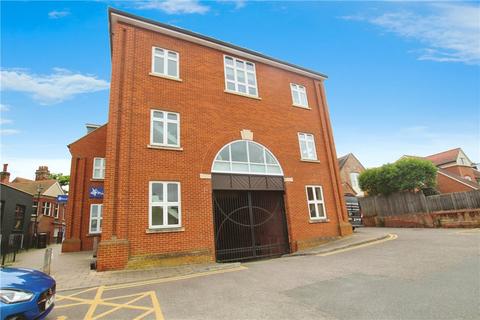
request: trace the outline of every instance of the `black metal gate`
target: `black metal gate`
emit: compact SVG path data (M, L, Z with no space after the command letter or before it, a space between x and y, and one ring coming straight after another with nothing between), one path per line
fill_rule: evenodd
M282 191L255 191L233 190L213 190L215 229L216 261L226 262L260 258L281 255L289 252L288 237Z

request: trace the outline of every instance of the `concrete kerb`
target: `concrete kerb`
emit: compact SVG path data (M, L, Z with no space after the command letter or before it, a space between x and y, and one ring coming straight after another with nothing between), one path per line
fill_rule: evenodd
M307 251L297 252L289 254L284 255L281 257L285 257L308 256L322 254L333 252L346 249L364 245L370 243L379 241L384 240L390 237L390 234L384 234L384 235L373 238L362 240L352 243L350 243L345 245L332 248L326 248L322 250L321 248L315 249L311 249ZM332 245L337 241L345 240L346 239L342 239L334 241L321 245L320 247Z
M86 289L101 286L122 285L158 279L162 279L175 278L181 276L186 276L198 274L207 274L213 272L241 268L241 263L237 262L233 262L235 263L204 265L196 266L190 265L186 266L170 267L156 268L136 270L127 270L109 271L101 272L91 271L89 276L83 284L62 287L57 284L57 292L62 292L82 289Z

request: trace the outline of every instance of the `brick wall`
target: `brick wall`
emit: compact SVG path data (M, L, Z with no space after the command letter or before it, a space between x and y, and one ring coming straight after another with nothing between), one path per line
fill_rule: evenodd
M94 237L99 235L89 235L90 206L92 204L102 203L103 199L90 199L89 192L90 187L102 187L104 183L103 180L97 180L93 179L93 162L95 157L105 157L107 127L106 125L99 128L73 143L68 147L72 156L68 204L67 209L67 226L66 239L63 244L62 251L67 252L83 250L92 250Z
M447 171L458 175L464 178L467 176L471 178L471 181L475 182L476 180L474 172L472 168L467 166L460 166L456 165L458 166L444 167L446 168L442 168Z
M437 185L436 189L441 193L449 193L458 192L471 191L474 190L470 187L464 184L449 177L445 176L441 174L437 174Z
M298 242L336 236L350 232L341 191L335 151L323 84L318 81L257 62L256 71L260 99L253 99L224 92L223 52L128 25L119 23L112 26L113 36L112 74L108 131L106 139L106 157L107 161L102 238L98 254L98 270L118 268L109 264L115 240L121 248L119 252L130 257L148 255L202 251L214 253L211 180L200 178L200 173L210 173L213 158L223 145L240 138L240 131L245 128L253 131L255 141L262 144L275 154L281 165L286 177L293 177L293 182L287 182L285 198L290 241L294 249ZM148 233L148 183L154 181L180 181L182 193L182 231L161 233ZM180 113L180 137L182 150L163 150L147 148L150 138L150 109L172 111ZM157 46L178 52L180 56L180 82L150 75L152 46ZM323 185L328 222L312 224L309 220L305 190L306 184ZM319 162L301 162L297 132L314 133ZM290 88L291 82L306 86L310 109L293 108ZM124 251L126 240L128 244L128 252Z

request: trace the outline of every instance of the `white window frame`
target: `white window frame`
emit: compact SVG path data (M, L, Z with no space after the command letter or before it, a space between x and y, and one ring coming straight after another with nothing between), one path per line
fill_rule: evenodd
M179 53L175 51L166 49L164 48L153 46L152 48L151 69L151 74L158 75L158 76L170 78L179 80L180 78L179 57ZM156 55L155 49L158 49L163 50L164 54L163 59L164 57L164 73L159 72L155 71L155 57L159 56L160 55ZM173 76L168 74L168 62L169 60L174 61L176 62L177 74L177 76ZM175 59L168 56L169 53L173 53L177 56Z
M149 229L157 229L180 228L182 225L181 200L181 186L180 182L174 181L149 181L149 215L148 219L149 223ZM163 207L163 225L152 225L152 208L155 206ZM152 202L152 190L153 184L163 184L163 202ZM168 206L178 206L178 224L168 224ZM178 196L177 194L178 202L168 202L168 184L177 184Z
M58 204L54 204L54 212L53 214L54 218L58 219L59 215L59 204L57 203Z
M292 83L290 83L292 99L292 102L293 106L309 109L308 98L306 90L306 87L298 84ZM294 92L296 92L298 96L299 100L299 103L295 103L294 94ZM305 104L302 104L301 97L302 93L304 95L305 99Z
M359 176L360 174L356 172L351 172L350 175L350 180L352 188L358 193L359 192L361 192L361 190L359 182Z
M51 203L49 202L43 202L43 209L42 214L45 216L50 216L51 214Z
M180 135L181 137L180 130L180 114L176 112L165 111L165 110L152 109L150 116L150 145L157 146L169 147L180 148ZM163 143L153 142L153 136L154 120L163 122ZM168 144L168 124L170 123L176 124L177 128L177 144ZM163 119L153 117L155 112L161 112L163 115ZM177 120L168 119L168 114L174 114L177 116Z
M91 204L90 207L89 227L89 234L99 234L102 232L101 227L101 223L103 219L103 204ZM94 207L98 207L99 209L98 213L100 214L97 217L93 218L92 217L92 212ZM97 228L96 230L92 230L92 220L96 220L97 222Z
M105 158L99 157L94 157L93 162L92 178L95 179L103 180L105 177L105 171L106 163ZM99 176L95 176L95 171L96 169L100 170L100 174ZM96 164L97 160L100 160L100 164L99 166Z
M224 66L224 70L225 90L227 92L258 98L259 97L258 82L256 75L256 66L253 62L241 59L239 59L229 55L223 55ZM243 69L237 68L237 61L242 62L245 66L243 70L245 72L245 83L239 83L237 76L237 71ZM227 79L227 67L232 68L234 72L234 80ZM255 81L255 85L248 84L248 75L249 73L253 75ZM226 58L230 58L233 59L233 66L227 66L226 62ZM246 86L246 92L242 92L238 90L239 84ZM228 89L228 82L234 83L235 90ZM253 71L247 71L246 64L251 64L253 67ZM249 88L255 88L256 93L255 95L249 94Z
M319 161L318 160L318 158L315 143L315 138L313 134L300 132L298 134L298 140L301 158L301 160ZM302 146L301 141L304 139L307 150L308 155L312 150L314 157L310 158L311 157L305 158L303 156L302 150ZM308 141L307 137L311 137L313 139L310 141ZM311 142L311 147L309 147L309 142Z
M307 205L307 210L310 220L326 220L327 218L325 202L324 200L323 187L319 185L306 185L305 189L306 193ZM312 217L310 213L310 204L314 204L315 206L315 217ZM308 197L308 190L309 188L313 188L312 192L313 194L314 200L310 200ZM320 188L320 192L322 199L320 200L317 199L316 196L315 188ZM320 215L317 204L322 204L323 211L323 215L321 217Z

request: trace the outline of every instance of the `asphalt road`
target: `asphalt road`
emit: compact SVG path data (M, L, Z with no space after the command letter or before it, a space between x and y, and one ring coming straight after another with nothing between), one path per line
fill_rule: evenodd
M87 291L82 290L59 293L57 307L48 319L135 319L237 319L480 319L480 230L456 229L377 229L363 228L359 232L386 232L398 235L396 239L323 256L303 256L266 260L243 264L244 268L224 272L111 287L93 288Z

